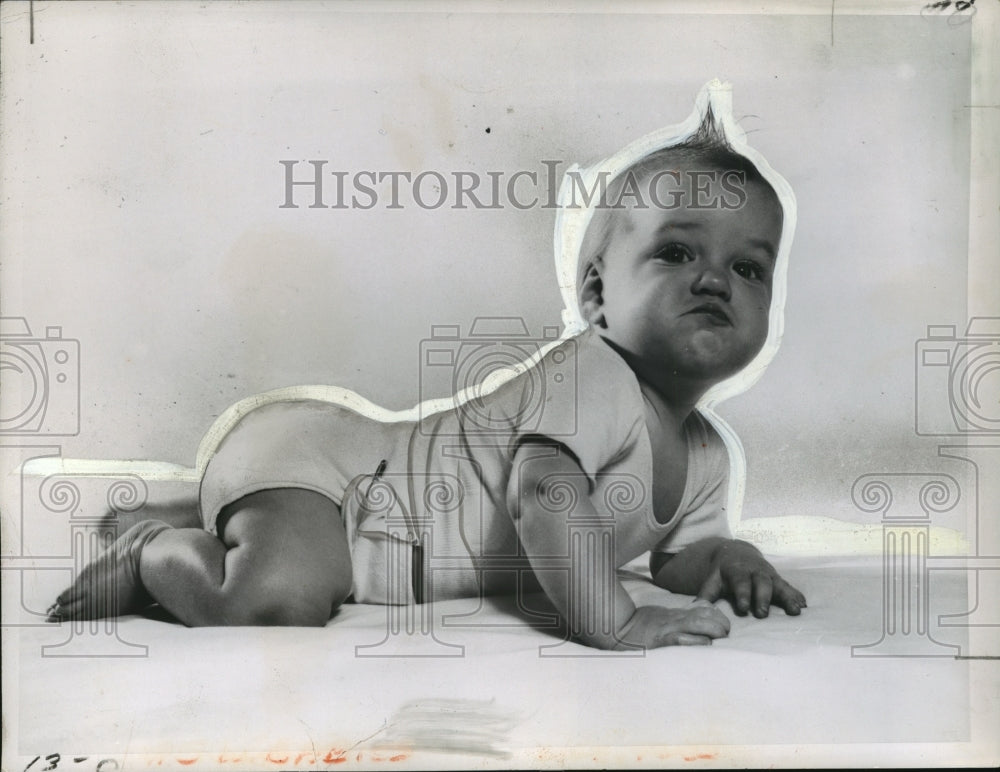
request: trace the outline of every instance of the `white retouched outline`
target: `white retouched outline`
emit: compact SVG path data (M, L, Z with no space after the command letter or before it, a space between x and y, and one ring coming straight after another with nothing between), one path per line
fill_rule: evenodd
M558 199L553 241L557 278L565 306L562 315L564 329L560 338L540 347L531 357L488 383L465 388L452 397L423 401L408 410L394 411L375 404L349 389L327 385L304 385L281 388L249 396L231 405L216 419L199 444L193 469L166 462L144 461L107 461L53 457L28 460L23 467L24 474L41 475L57 474L95 476L133 474L149 480L198 482L221 441L243 416L257 408L278 401L323 401L333 403L383 423L414 421L432 414L450 410L477 396L484 396L536 365L552 348L584 331L588 325L580 313L577 297L577 267L584 236L599 201L595 196L587 207L569 206L574 174L591 190L602 174L610 180L648 154L684 141L697 130L710 106L732 150L749 159L777 194L783 211L782 230L774 269L768 335L761 352L741 372L712 387L697 404L700 411L719 433L728 451L730 466L727 513L730 529L734 534L740 521L746 485L746 455L736 432L713 409L726 398L742 393L758 381L776 353L783 335L788 259L796 221L796 202L790 184L756 151L747 145L745 134L732 117L732 85L714 79L701 88L690 116L681 123L663 128L639 138L610 157L584 170L574 163L564 173Z

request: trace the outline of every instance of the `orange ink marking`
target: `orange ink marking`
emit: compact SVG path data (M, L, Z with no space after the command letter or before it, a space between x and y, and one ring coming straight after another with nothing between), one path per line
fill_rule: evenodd
M269 752L266 757L266 760L272 763L277 764L283 764L287 763L290 757L286 756L280 759L272 758L272 753Z
M193 758L187 759L176 758L178 763L184 765L189 765L193 764L198 761L198 756Z
M407 754L398 754L390 757L390 761L395 762L404 760L409 757Z

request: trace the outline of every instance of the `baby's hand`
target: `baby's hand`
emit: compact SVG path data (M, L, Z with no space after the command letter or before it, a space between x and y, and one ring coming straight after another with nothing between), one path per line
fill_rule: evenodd
M713 639L728 636L731 623L724 614L710 604L697 601L687 608L671 609L655 606L639 606L619 635L619 648L628 648L639 646L650 648L674 645L709 645Z
M752 609L754 616L761 618L766 617L772 604L782 607L788 615L798 615L807 604L804 595L782 578L756 548L747 542L732 540L725 543L718 548L708 577L698 592L698 597L713 602L724 596L729 598L737 614L745 615Z

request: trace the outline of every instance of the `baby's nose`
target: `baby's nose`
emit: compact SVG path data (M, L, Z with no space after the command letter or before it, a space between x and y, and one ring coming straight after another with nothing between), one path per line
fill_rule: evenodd
M718 270L711 267L706 267L699 272L695 279L692 289L696 294L709 294L728 299L730 295L730 287L729 282L724 272Z

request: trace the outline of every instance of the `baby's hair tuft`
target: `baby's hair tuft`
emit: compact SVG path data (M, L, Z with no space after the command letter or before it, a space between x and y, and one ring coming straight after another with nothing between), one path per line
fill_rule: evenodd
M733 150L726 135L725 128L716 116L711 103L709 103L699 125L694 133L675 147L700 148L705 150L714 149L722 149Z
M746 174L747 179L762 181L760 173L749 159L735 151L728 139L724 125L715 114L712 105L708 104L697 128L692 134L676 144L661 148L648 154L617 175L610 188L614 190L616 181L619 187L629 177L638 178L664 168L670 168L672 163L697 161L709 168L738 171Z

